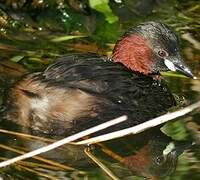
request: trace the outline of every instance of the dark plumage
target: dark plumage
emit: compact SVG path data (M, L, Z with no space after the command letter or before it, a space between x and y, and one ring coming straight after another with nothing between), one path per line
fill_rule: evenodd
M131 30L123 36L123 38L117 42L113 52L112 58L100 57L94 54L77 54L67 55L58 59L43 72L39 72L26 75L11 88L6 99L6 109L4 113L5 117L23 126L32 130L55 135L73 134L74 133L112 119L124 114L128 116L128 121L108 129L109 131L135 125L165 113L168 109L176 104L174 98L161 78L156 78L161 70L175 70L175 67L181 67L183 72L190 77L194 76L180 58L176 36L163 25L159 23L151 22L147 22ZM168 39L167 45L159 39L165 40ZM174 43L174 48L171 48L171 43Z
M163 113L170 107L175 105L175 101L172 95L167 88L163 81L159 82L150 77L145 76L138 73L133 73L121 65L109 61L105 58L101 58L93 54L77 54L75 55L68 55L57 60L43 72L39 73L34 73L26 76L14 86L9 97L11 104L7 105L8 109L13 113L7 112L7 118L11 119L24 126L30 127L34 130L40 130L43 132L50 134L62 134L76 132L122 115L126 114L129 118L128 122L124 123L122 128L138 124ZM48 110L42 110L39 101L45 101L44 97L49 98L48 106ZM53 110L57 106L61 106L60 109L66 112L56 114ZM25 117L21 114L19 110L25 108L29 111ZM38 107L31 107L32 100L38 99ZM76 92L83 92L84 98L78 98ZM77 110L75 116L72 108L76 108ZM75 97L70 99L67 98L69 94ZM45 118L38 116L41 112ZM23 99L23 101L18 104L16 103ZM68 110L67 106L70 104L71 106ZM60 99L55 99L57 95ZM74 103L69 101L77 101Z

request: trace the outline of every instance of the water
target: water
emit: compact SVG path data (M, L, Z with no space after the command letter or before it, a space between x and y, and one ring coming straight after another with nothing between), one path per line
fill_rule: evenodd
M200 47L199 43L200 17L199 15L200 5L199 1L177 1L173 0L169 1L162 0L158 1L148 1L149 6L143 6L142 4L127 0L124 4L116 4L112 0L110 6L114 13L118 15L119 21L109 24L105 19L103 15L92 10L77 8L77 1L72 1L70 7L63 6L61 1L55 5L55 1L48 2L48 9L37 3L30 9L20 1L17 8L8 8L4 3L0 3L1 13L0 22L1 26L0 43L0 74L1 72L0 84L1 94L7 90L8 86L22 75L28 71L36 71L41 70L56 57L69 52L85 52L90 51L102 54L110 54L113 44L121 32L134 24L148 20L158 20L166 23L172 27L178 34L182 42L182 53L184 57L196 76L200 77ZM162 128L162 133L157 127L135 136L130 136L94 145L90 147L84 146L67 145L39 156L39 158L30 159L5 168L0 169L0 178L5 179L111 179L111 177L125 180L134 179L144 179L143 177L151 179L196 179L200 179L200 151L199 153L200 133L199 128L200 110L196 110L188 115L177 119L175 121L168 123ZM49 141L45 140L36 140L1 132L0 156L0 160L4 160L18 155L24 151L29 151L45 145ZM200 81L181 77L177 77L171 74L165 74L165 78L171 90L176 96L181 106L193 103L200 99ZM16 126L9 123L1 123L0 128L16 130ZM68 33L74 36L72 37L67 36Z

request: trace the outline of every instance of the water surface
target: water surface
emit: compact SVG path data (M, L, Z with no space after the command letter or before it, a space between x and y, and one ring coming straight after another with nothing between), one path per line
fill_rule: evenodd
M184 1L172 0L168 1L162 0L155 1L151 0L134 1L126 0L119 4L111 0L109 5L118 20L112 19L112 15L104 15L94 10L90 9L86 1L81 5L79 1L74 0L67 4L63 4L64 1L48 1L44 3L24 3L20 0L17 4L13 4L9 1L0 3L0 71L1 75L0 80L0 87L2 98L4 93L13 82L27 72L39 71L43 69L55 58L71 52L95 52L105 55L109 55L116 40L126 29L140 22L151 20L157 20L165 23L175 30L181 40L182 53L184 57L196 76L200 78L200 38L199 34L200 26L200 5L199 1ZM179 179L183 180L189 178L193 180L200 179L200 129L200 110L196 110L190 114L168 123L162 128L162 133L157 127L135 136L129 136L114 140L94 145L90 147L84 146L67 145L33 159L18 163L8 167L0 169L0 178L7 179L111 179L111 177L125 180L134 179L144 179L144 177L151 179ZM175 95L180 103L180 107L188 105L197 101L200 99L200 81L181 77L169 73L164 75L170 89ZM45 145L50 142L42 140L35 140L1 132L0 137L0 160L4 160ZM7 129L17 131L15 124L5 123L0 124L0 129ZM163 151L172 148L175 144L175 149L163 157ZM101 167L94 163L95 159ZM111 172L109 176L105 173ZM111 16L111 20L107 19Z

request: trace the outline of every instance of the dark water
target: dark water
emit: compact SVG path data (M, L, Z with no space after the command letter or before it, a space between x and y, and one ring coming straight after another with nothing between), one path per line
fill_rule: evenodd
M151 0L134 1L128 0L118 4L111 0L109 5L119 20L111 24L106 21L103 14L90 9L86 1L81 2L73 0L63 4L64 1L48 1L41 3L33 3L20 1L12 4L11 1L4 2L0 2L0 72L0 88L2 96L12 82L28 71L37 71L42 69L56 57L69 52L85 52L89 51L96 52L100 54L108 55L112 49L113 45L117 38L125 29L140 22L148 20L158 20L167 24L176 31L181 40L182 53L184 57L196 76L200 78L200 38L199 34L200 28L200 5L199 1ZM94 145L90 147L82 146L68 145L41 155L37 158L32 159L4 168L0 169L0 178L6 179L113 179L144 179L145 176L148 179L200 179L200 110L196 110L188 115L184 116L166 124L161 130L157 127L134 136L130 136ZM30 138L26 138L1 132L0 137L0 159L1 161L18 155L24 151L26 152L37 148L46 145L48 141L42 140L35 140ZM200 99L200 81L176 76L168 72L165 78L171 90L176 96L182 107L197 101ZM16 130L16 126L12 124L0 123L0 129ZM68 41L69 35L77 37ZM94 162L94 158L99 164L102 163L100 167ZM109 176L105 173L111 172ZM77 36L86 36L81 38Z

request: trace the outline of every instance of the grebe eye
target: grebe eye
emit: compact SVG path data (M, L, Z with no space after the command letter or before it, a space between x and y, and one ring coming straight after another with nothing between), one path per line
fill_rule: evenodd
M157 157L155 162L156 162L157 165L160 165L164 163L164 158L160 156L158 157Z
M160 50L159 49L158 54L161 58L167 57L168 55L168 53L164 50Z

